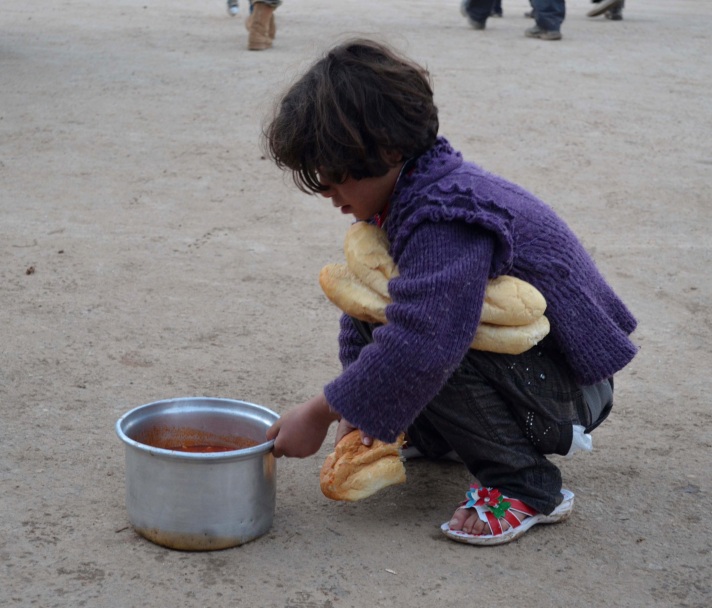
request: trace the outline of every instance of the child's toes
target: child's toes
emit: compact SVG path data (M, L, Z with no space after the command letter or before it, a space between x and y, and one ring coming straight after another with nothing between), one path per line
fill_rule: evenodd
M469 509L459 508L454 514L448 525L451 530L462 531L468 534L480 534L484 526L474 509Z
M465 509L457 509L453 515L448 525L451 530L464 530L463 526L468 518L468 511Z
M478 535L485 533L486 525L480 519L477 514L475 510L470 510L470 514L465 521L463 525L463 531L469 534Z

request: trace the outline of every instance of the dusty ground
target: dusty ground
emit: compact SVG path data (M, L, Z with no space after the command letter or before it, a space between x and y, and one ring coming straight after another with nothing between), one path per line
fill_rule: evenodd
M711 3L706 0L629 0L623 23L586 19L587 0L570 1L560 44L524 39L526 1L505 1L505 19L491 21L485 33L471 31L454 1L287 0L279 12L275 49L248 54L242 18L228 18L222 1L99 0L2 1L0 27L0 606L120 606L398 607L481 604L493 607L709 607L712 603L712 411L710 407L712 156L709 133L712 116ZM433 73L443 132L471 159L524 185L551 203L579 233L607 276L639 318L639 356L617 379L617 405L609 421L595 433L595 453L561 462L567 486L578 495L574 516L562 526L536 528L514 545L482 550L449 542L437 530L467 489L467 473L455 464L410 463L408 483L359 504L330 503L318 492L317 475L328 445L314 459L278 462L278 503L273 529L254 543L217 553L180 553L140 539L129 527L124 501L124 451L113 425L126 410L159 398L193 395L225 396L263 404L279 412L313 395L336 371L337 312L322 296L316 278L323 263L341 260L341 243L348 221L323 202L300 194L260 153L259 128L275 95L327 44L352 33L379 35L426 63Z

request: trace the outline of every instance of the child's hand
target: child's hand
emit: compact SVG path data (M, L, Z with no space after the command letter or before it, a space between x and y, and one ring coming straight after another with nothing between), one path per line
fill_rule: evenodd
M275 457L285 456L302 458L310 456L317 452L321 446L332 422L339 419L339 415L331 409L323 394L321 394L304 403L295 406L279 418L267 431L266 436L268 440L275 440L273 451Z
M358 428L354 426L346 420L342 418L339 422L337 429L334 446L338 444L344 436L357 429ZM360 431L361 435L361 440L364 445L369 446L373 444L373 439L369 436Z

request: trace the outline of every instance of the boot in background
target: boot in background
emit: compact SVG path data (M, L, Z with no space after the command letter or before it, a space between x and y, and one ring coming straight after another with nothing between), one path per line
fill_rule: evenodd
M254 2L252 12L246 21L246 26L249 32L248 45L248 50L264 50L272 47L272 41L276 34L276 27L274 19L274 7L268 5L262 2Z

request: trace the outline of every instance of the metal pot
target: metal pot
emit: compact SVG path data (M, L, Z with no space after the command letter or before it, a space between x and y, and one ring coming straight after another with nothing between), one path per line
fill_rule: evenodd
M265 407L237 400L199 397L162 400L137 407L124 415L116 422L116 433L125 444L126 476L126 503L130 522L137 532L154 543L179 550L214 550L237 546L265 534L271 527L275 508L276 486L276 464L272 453L273 441L266 441L265 432L280 416Z

